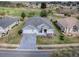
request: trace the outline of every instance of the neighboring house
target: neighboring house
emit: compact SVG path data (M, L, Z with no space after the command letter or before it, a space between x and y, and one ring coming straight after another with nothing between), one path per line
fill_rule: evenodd
M58 20L57 23L57 24L60 28L62 32L66 33L68 35L79 35L79 20L73 17L66 17L68 18L63 18Z
M49 34L53 35L54 34L54 30L52 26L52 23L50 22L51 21L46 18L38 17L33 17L31 18L30 18L27 20L26 21L25 27L23 29L23 33L29 33L27 32L31 33L29 32L34 33L36 33L38 35L45 35L43 36L47 35L51 35Z
M61 6L57 8L58 13L62 14L66 13L73 14L77 13L77 7L67 6ZM74 11L74 12L73 13L73 11Z
M13 27L14 26L19 23L18 20L19 22L19 18L15 17L7 16L2 16L4 17L0 17L0 37L8 33L8 31L12 29Z
M67 17L63 14L56 14L54 15L60 17L64 18Z

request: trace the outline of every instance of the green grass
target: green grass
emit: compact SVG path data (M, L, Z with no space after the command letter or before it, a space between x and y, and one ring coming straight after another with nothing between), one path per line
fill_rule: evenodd
M53 51L51 56L54 57L75 57L79 56L79 55L78 51L79 53L79 48L75 47L70 48L72 47L70 47L66 47L68 48L56 49Z
M27 16L30 14L28 13L34 12L36 17L37 16L38 16L41 10L39 9L31 9L27 8L29 9L23 8L17 8L5 7L0 7L0 14L5 13L6 15L19 16L20 16L23 11L26 15Z
M64 36L64 40L60 40L59 37L59 35L55 34L57 35L50 37L52 38L45 37L47 38L38 36L37 39L37 44L65 44L70 43L74 43L74 41L69 39L70 38L68 38ZM79 42L79 41L78 40L78 42Z

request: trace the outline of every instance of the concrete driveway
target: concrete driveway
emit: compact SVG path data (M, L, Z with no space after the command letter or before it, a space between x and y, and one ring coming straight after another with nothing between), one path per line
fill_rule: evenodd
M20 44L20 47L17 49L36 49L36 34L32 33L27 33L29 34L23 34Z

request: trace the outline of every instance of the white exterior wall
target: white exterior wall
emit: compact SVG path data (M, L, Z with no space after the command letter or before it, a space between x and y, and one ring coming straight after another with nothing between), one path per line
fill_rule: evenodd
M64 32L67 34L72 32L72 28L65 28Z
M7 33L7 31L12 29L12 27L16 25L17 23L18 25L18 21L16 22L15 22L7 27L5 30Z
M38 31L34 29L35 30L31 29L26 29L25 31L24 29L22 33L24 34L27 33L27 34L31 34L35 33L37 35L46 36L46 34L52 34L53 36L54 32L52 29L47 29L47 33L42 32L41 34L39 31Z
M1 34L5 32L3 28L1 26L0 28L0 37L3 35Z
M3 28L1 26L0 28L0 33L1 33L5 32Z
M37 30L29 29L25 29L27 30L23 30L23 34L26 33L28 34L33 33L38 33Z
M54 30L50 29L48 29L47 32L48 33L54 34Z
M73 29L74 28L65 28L65 32L70 33L74 32ZM79 30L78 31L79 33Z

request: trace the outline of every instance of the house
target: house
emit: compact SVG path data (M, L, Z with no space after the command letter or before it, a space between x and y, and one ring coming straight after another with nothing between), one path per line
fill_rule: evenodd
M29 18L26 22L25 27L23 29L23 33L36 33L38 35L45 35L43 36L47 35L51 35L49 34L53 35L54 34L54 30L52 26L52 23L50 22L51 21L46 18L38 17L31 17L33 18Z
M43 37L52 36L54 34L54 30L51 23L47 18L37 17L32 17L28 19L27 19L25 23L25 26L22 30L22 38L20 43L20 47L17 49L37 49L36 44L37 36L45 36Z
M68 14L73 14L77 13L77 8L74 6L75 7L71 6L61 6L57 8L57 12L61 14L70 13ZM74 11L74 12L73 13L73 11Z
M8 33L8 31L12 29L13 27L14 26L20 22L18 22L19 18L15 17L7 16L1 16L0 19L0 37Z
M79 35L79 20L73 17L66 17L68 18L63 18L58 20L57 23L57 24L60 28L62 32L66 33L68 35L75 35L73 36L78 35Z
M54 15L60 17L64 18L67 17L63 14L56 14Z

